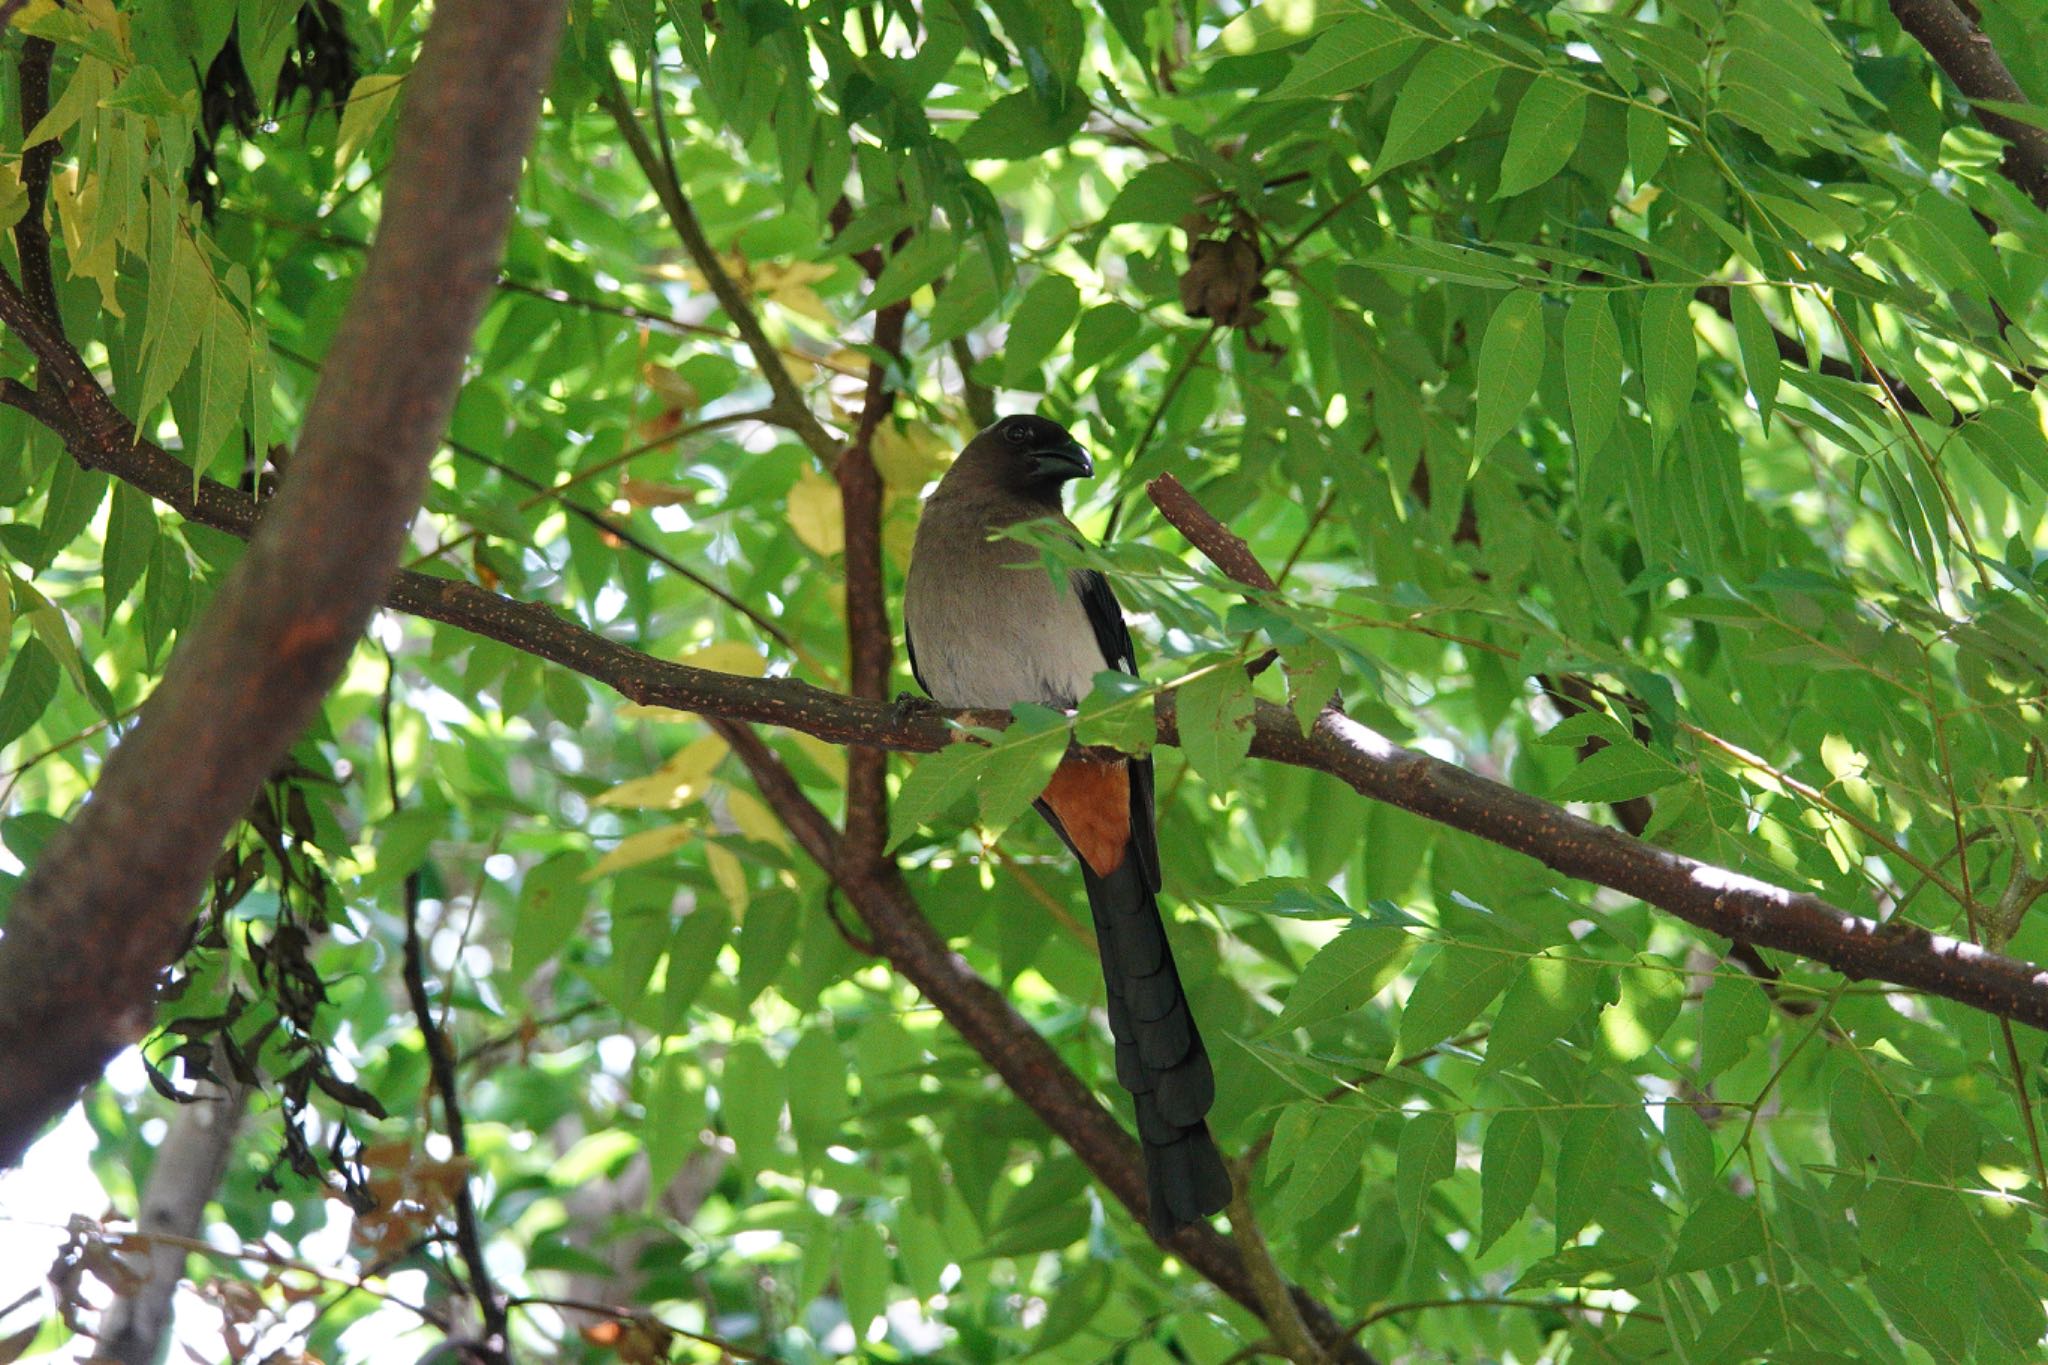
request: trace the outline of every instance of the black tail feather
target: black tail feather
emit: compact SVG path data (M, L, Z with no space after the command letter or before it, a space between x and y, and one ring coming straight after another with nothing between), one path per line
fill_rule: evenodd
M1106 985L1118 1080L1134 1097L1147 1177L1150 1227L1162 1237L1224 1208L1231 1195L1230 1178L1204 1119L1215 1098L1211 1063L1193 1021L1170 950L1156 900L1138 858L1129 856L1107 876L1097 876L1083 859L1083 877L1092 910Z

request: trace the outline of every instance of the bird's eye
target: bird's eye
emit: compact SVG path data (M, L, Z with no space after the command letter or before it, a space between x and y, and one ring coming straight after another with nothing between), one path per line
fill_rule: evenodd
M1028 433L1026 427L1020 423L1008 425L1004 432L1004 439L1009 443L1015 445L1024 444L1028 439Z

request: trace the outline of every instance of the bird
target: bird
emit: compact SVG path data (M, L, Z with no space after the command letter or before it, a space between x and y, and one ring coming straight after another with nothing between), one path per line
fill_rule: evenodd
M1138 674L1134 646L1119 603L1103 574L1084 568L1051 579L1028 544L991 535L1023 522L1046 521L1081 542L1062 510L1065 485L1094 474L1093 460L1062 424L1040 415L1012 414L981 430L967 443L924 504L906 576L902 613L912 674L932 701L958 707L1006 708L1026 701L1071 710L1104 670ZM1214 1075L1172 955L1157 900L1161 882L1154 816L1153 769L1150 757L1109 762L1064 758L1034 806L1079 860L1103 971L1118 1082L1133 1098L1147 1181L1149 1229L1164 1238L1225 1208L1232 1182L1206 1122L1215 1094Z

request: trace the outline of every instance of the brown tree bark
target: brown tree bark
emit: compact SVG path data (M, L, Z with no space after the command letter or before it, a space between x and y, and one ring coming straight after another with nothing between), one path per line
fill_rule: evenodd
M184 640L136 725L105 764L91 799L43 855L14 899L0 953L0 1166L14 1163L35 1134L153 1022L152 985L177 950L222 840L318 707L385 592L453 402L475 324L493 289L513 199L560 30L565 0L443 0L407 86L378 240L338 332L306 420L291 476L208 611ZM45 371L61 388L46 404L72 403L71 425L104 448L134 441L134 434L82 365ZM0 293L0 318L32 344L54 328L10 281Z

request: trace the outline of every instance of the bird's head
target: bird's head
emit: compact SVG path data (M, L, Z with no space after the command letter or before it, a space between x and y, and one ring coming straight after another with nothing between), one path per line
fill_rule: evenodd
M1037 415L1009 415L979 432L962 452L961 460L1012 491L1058 503L1063 486L1073 479L1091 477L1094 471L1090 455L1061 424Z

